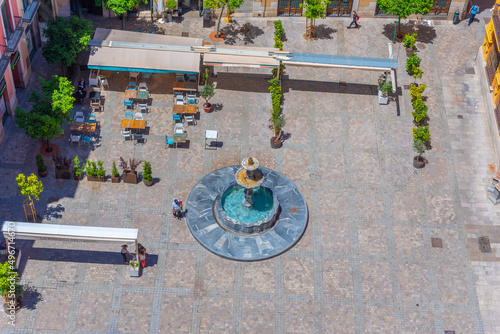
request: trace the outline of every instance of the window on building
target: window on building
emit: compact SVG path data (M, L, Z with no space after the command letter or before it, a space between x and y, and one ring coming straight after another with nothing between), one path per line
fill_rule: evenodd
M11 19L9 7L7 2L4 2L4 3L1 7L2 16L3 26L5 32L5 36L8 40L14 31L14 30Z

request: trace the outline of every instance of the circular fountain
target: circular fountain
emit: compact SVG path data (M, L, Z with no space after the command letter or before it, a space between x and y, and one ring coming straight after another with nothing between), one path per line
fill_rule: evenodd
M220 169L209 174L199 181L188 196L187 204L186 221L191 233L200 244L213 253L226 258L243 261L254 261L266 259L280 254L292 247L300 238L305 231L308 217L307 206L303 197L299 190L289 179L277 172L260 166L259 161L252 157L243 160L240 166L232 166Z

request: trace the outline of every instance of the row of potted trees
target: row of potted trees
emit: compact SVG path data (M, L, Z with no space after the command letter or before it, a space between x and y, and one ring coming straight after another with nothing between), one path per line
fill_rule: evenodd
M273 131L274 136L270 140L271 147L275 149L282 147L283 139L283 133L282 129L285 125L285 119L282 110L282 104L283 100L282 96L281 77L284 70L284 66L280 61L279 69L273 69L273 74L274 78L268 81L272 85L268 88L271 94L272 109L270 111L270 119L271 123L270 127ZM274 47L283 50L283 41L285 33L281 20L276 20L274 23L275 30L274 35Z
M106 176L106 171L103 166L104 162L101 160L94 161L86 160L83 164L77 156L73 159L67 158L57 153L53 158L55 169L55 174L56 178L65 179L70 179L71 176L70 167L73 166L73 178L80 181L83 177L83 172L85 169L88 181L105 182ZM136 169L143 161L132 158L127 161L120 157L120 166L123 171L122 176L124 183L138 184L138 179ZM150 162L144 160L142 178L144 182L147 186L151 186L153 182L152 171ZM35 157L39 176L46 177L48 173L43 157L39 154ZM111 179L112 183L120 183L120 175L115 161L112 162Z

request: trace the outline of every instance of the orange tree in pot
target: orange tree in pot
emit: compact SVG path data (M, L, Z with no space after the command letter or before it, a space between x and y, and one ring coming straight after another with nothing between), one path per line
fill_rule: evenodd
M205 99L205 103L203 104L203 108L205 112L210 112L212 107L213 106L209 103L209 99L214 95L215 88L213 83L211 84L206 83L200 92L200 96Z

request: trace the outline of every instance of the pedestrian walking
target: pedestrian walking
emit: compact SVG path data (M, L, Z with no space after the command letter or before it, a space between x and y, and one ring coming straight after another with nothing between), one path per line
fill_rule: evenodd
M138 249L144 252L145 253L147 253L146 248L140 243L138 243Z
M128 260L127 255L128 254L132 256L132 255L128 250L128 246L126 245L122 245L121 252L121 254L125 263L128 264Z
M470 20L469 18L468 27L474 20L475 16L479 10L479 6L475 5L473 5L470 9L469 11L470 15Z
M359 17L356 12L357 11L353 11L352 17L352 21L350 25L349 24L348 28L352 28L351 27L354 23L355 25L356 26L354 27L359 28L359 24L358 26L357 22L359 19Z
M139 252L138 250L140 264L142 268L145 268L146 254L146 252L140 249L139 248Z
M177 199L174 199L173 203L172 201L172 210L173 216L180 220L181 218L181 209L179 205L179 201Z

